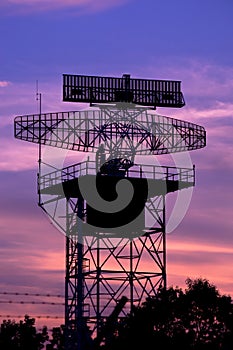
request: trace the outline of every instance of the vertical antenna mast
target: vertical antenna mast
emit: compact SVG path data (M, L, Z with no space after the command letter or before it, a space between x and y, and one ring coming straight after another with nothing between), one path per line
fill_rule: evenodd
M39 144L38 161L38 182L41 172L41 147L42 149L41 142L41 121L42 103L42 96L40 92L39 94L38 84L38 80L36 80L36 101L39 101L39 134L38 132ZM41 202L41 197L39 193L39 206Z
M38 84L38 80L36 80L36 100L39 101L39 114L41 115L42 102L41 93L39 93Z

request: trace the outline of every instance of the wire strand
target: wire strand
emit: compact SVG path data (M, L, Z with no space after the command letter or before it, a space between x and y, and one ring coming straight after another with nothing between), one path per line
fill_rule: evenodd
M65 317L61 316L57 316L41 315L30 315L30 318L47 319L62 319ZM0 318L23 318L26 316L24 315L18 315L0 314Z
M58 294L49 294L33 293L29 293L13 292L0 292L0 295L12 295L19 296L17 295L22 296L36 296L47 297L51 297L64 298L64 295Z
M4 303L13 304L35 304L35 305L39 304L48 305L63 305L64 307L65 303L59 303L51 302L35 301L14 301L10 300L6 301L4 300L0 300L1 305L2 304Z

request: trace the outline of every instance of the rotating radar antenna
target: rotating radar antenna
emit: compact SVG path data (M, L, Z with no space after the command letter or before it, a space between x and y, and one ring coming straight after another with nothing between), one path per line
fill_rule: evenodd
M161 166L155 162L159 155L174 154L203 148L206 144L206 132L202 126L189 122L157 114L156 107L182 108L185 104L180 81L137 79L132 79L129 74L125 74L120 78L63 74L63 101L90 104L89 108L77 111L44 113L18 116L14 119L15 138L38 144L44 155L39 160L38 183L39 205L51 219L58 229L66 235L65 321L65 342L66 350L77 349L94 349L103 343L109 342L117 321L127 315L134 306L140 306L146 298L154 296L160 287L166 288L166 223L165 200L167 194L191 188L195 185L195 167ZM74 164L67 164L68 154L76 152L84 159ZM147 163L148 156L155 156L151 165ZM59 147L61 152L61 157L57 156Z

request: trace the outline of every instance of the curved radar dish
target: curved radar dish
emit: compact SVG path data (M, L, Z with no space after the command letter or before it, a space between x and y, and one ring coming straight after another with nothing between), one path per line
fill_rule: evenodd
M106 108L77 111L59 112L17 116L15 119L15 138L44 145L77 151L86 152L97 152L101 143L106 144L105 149L112 148L113 143L120 144L122 152L134 152L135 155L156 155L195 150L206 146L206 131L202 126L189 122L157 114L139 107L130 109L118 108L117 107L110 109Z

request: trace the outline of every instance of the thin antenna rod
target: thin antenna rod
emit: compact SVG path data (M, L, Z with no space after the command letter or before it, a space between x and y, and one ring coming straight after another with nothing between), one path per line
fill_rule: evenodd
M36 100L39 101L39 113L41 116L42 102L41 93L39 93L38 84L38 80L36 80Z
M42 104L42 96L40 92L39 94L38 81L37 79L36 82L36 100L39 101L39 136L39 146L38 161L39 165L38 176L38 182L41 174L41 156L42 152L41 147L41 122ZM39 193L39 206L41 203L41 196Z

